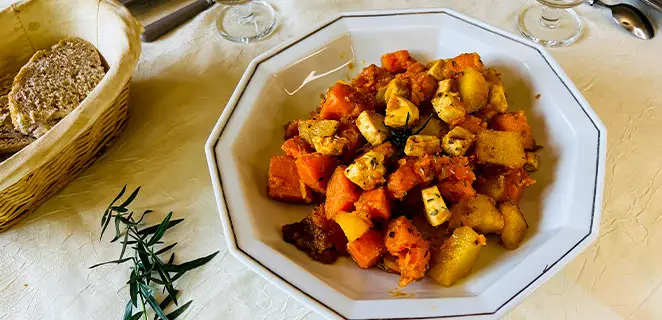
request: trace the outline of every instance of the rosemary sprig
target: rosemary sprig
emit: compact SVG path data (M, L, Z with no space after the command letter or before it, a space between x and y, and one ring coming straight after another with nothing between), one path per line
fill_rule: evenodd
M404 127L400 128L396 128L388 127L391 131L391 136L390 141L396 146L396 151L392 158L396 158L401 156L404 153L404 149L408 138L413 135L416 135L422 131L427 125L431 119L433 115L431 113L423 124L419 128L415 130L409 127L410 114L407 113L406 119Z
M138 220L134 220L134 212L129 210L128 206L134 201L141 187L136 188L121 204L115 205L126 192L126 184L105 211L101 220L102 230L100 240L111 222L114 219L115 235L111 242L115 242L121 238L122 249L118 259L97 264L90 267L90 269L109 264L120 264L130 261L134 262L128 279L130 298L125 308L123 319L128 320L148 319L147 314L147 304L155 313L154 319L169 320L174 320L187 310L193 301L188 302L167 314L163 311L173 302L178 305L177 297L179 290L175 289L174 282L187 272L205 264L215 257L218 251L210 255L180 264L175 264L173 252L167 262L163 262L159 256L173 249L178 243L174 243L166 246L162 240L167 230L181 223L184 219L171 220L172 212L168 213L161 223L146 228L138 229L145 216L154 211L150 210L144 211ZM156 285L162 286L167 295L159 304L153 294ZM127 247L133 250L133 256L125 257ZM134 308L138 308L139 301L142 310L134 314ZM154 246L163 246L157 250Z

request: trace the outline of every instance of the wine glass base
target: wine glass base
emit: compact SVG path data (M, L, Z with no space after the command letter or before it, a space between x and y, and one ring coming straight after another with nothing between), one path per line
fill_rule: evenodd
M540 5L533 5L523 9L518 18L518 29L520 33L532 40L545 46L550 47L566 46L573 43L580 37L582 29L582 24L580 16L573 9L558 9L558 19L557 23L551 26L543 20L542 15L544 6Z
M274 8L264 1L252 1L248 3L236 5L230 5L223 8L216 21L216 26L219 33L226 39L234 42L243 43L249 43L261 40L270 35L276 27L277 23L277 17Z

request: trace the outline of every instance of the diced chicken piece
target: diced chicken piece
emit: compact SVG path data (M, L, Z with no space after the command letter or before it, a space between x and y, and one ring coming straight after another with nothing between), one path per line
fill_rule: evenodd
M471 146L475 140L475 135L469 131L461 127L455 127L443 137L443 151L447 154L453 156L460 156L464 155Z
M389 129L385 126L384 121L384 116L381 115L373 111L363 111L356 120L356 124L362 134L370 144L375 145L381 144L389 138L391 134Z
M389 101L392 96L400 96L406 98L410 97L410 90L409 85L406 80L399 78L394 78L389 82L387 86L383 87L378 91L376 96L377 102L383 105Z
M446 205L437 186L432 186L421 191L425 209L426 213L426 217L428 221L432 226L436 227L446 222L451 215L451 212Z
M322 154L327 155L342 155L343 151L347 146L349 142L346 138L340 137L313 137L313 145L316 151Z
M299 121L298 124L299 136L307 142L308 144L313 145L313 137L329 137L334 135L338 127L339 122L335 120L305 120L303 121Z
M386 111L385 124L390 127L398 128L403 127L406 125L412 124L419 119L419 111L417 107L410 101L402 97L398 96L394 96L388 101Z
M432 61L429 65L427 73L432 76L437 80L439 81L444 80L443 71L444 62L443 58L438 60Z
M441 152L441 143L440 139L436 136L426 135L413 135L408 137L406 143L404 152L408 156L415 156L419 157L423 156L427 154L433 155Z
M444 79L446 80L439 81L438 86L436 93L439 94L447 92L457 92L458 88L458 85L456 80L452 79Z
M344 173L347 178L354 183L359 186L364 190L371 190L385 182L386 170L385 161L385 157L383 153L372 151L370 151L365 154L355 159L353 163L347 167Z
M454 125L460 122L464 118L466 113L464 105L462 102L458 93L448 92L444 92L432 99L432 104L435 111L441 120L451 125Z

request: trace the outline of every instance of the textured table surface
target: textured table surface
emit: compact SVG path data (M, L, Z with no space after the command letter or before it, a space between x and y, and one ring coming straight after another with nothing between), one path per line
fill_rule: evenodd
M131 87L131 117L126 130L113 147L90 168L33 214L0 237L0 319L119 319L128 296L127 269L118 266L88 270L89 265L116 258L119 248L99 239L99 221L104 208L124 184L143 187L135 207L157 209L150 222L156 223L169 210L186 221L168 234L169 239L178 241L180 262L218 250L220 254L206 266L183 277L178 286L183 290L182 301L195 300L184 319L316 319L320 317L253 273L229 255L222 234L203 149L207 137L249 61L264 50L298 34L337 12L364 9L445 6L512 31L517 13L527 1L465 0L431 1L281 0L272 2L281 14L281 24L273 36L258 44L240 45L224 41L212 27L220 6L214 7L155 43L146 44ZM585 21L585 33L579 42L570 47L550 51L589 101L608 129L609 138L604 207L599 240L511 312L507 319L662 319L662 177L660 173L662 166L662 63L658 56L662 49L662 36L650 41L640 41L623 32L612 22L608 11L583 5L579 10ZM166 11L181 5L182 1L159 1L158 14L139 10L136 14L144 22ZM0 0L1 7L12 0Z

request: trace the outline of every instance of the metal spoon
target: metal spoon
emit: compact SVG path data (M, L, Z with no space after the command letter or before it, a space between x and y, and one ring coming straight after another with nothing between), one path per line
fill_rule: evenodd
M594 4L611 9L614 21L638 38L646 40L653 38L655 32L652 24L648 18L638 9L632 5L621 3L622 4L610 5L606 4L600 0L588 0L589 5L593 6Z

